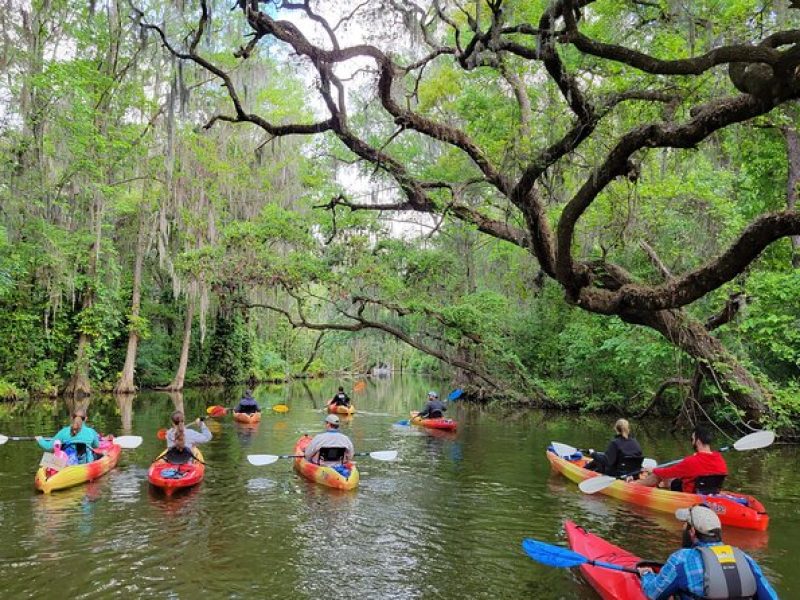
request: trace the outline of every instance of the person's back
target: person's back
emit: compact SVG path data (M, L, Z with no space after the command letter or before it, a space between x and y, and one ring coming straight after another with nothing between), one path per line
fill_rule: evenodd
M172 416L173 427L167 431L167 448L169 449L174 447L180 450L186 449L191 450L194 445L207 442L212 439L212 435L205 422L200 419L195 420L195 424L199 427L200 431L196 431L185 427L183 414L179 411L175 411Z
M338 391L331 401L331 405L332 404L336 406L344 406L346 407L350 405L350 399L348 395L344 391L341 386Z
M676 510L676 517L686 523L684 534L684 548L672 553L657 575L649 569L640 569L643 592L651 600L666 600L670 598L687 599L711 599L718 600L752 598L759 600L777 600L777 596L755 561L742 551L722 542L720 521L714 511L704 505L697 505L690 508Z
M440 401L437 392L429 392L426 404L422 411L418 412L417 416L421 418L431 419L432 418L442 418L446 408L445 404Z
M643 457L641 446L634 437L625 437L618 435L610 442L606 452L608 463L606 470L606 474L614 476L624 475L631 470L625 466L634 460L638 460L640 465Z
M316 435L304 450L304 456L306 460L324 465L332 465L351 461L354 454L354 447L350 438L338 430L340 421L336 415L328 415L325 420L326 426L326 431ZM341 460L333 461L329 463L320 459L319 454L323 448L344 448L344 454Z
M234 412L252 414L261 411L260 407L257 402L252 396L250 391L248 390L243 398L239 402Z

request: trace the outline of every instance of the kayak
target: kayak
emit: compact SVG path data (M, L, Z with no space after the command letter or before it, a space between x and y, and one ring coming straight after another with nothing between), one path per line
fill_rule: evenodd
M570 549L592 560L599 560L630 568L634 568L643 560L633 554L585 530L571 521L565 521L565 529ZM604 600L646 600L646 596L642 589L639 577L635 574L584 564L579 567L584 577Z
M113 443L113 435L101 438L100 444L97 450L103 454L103 456L89 463L68 466L48 476L45 468L41 467L37 470L34 483L36 489L46 494L78 485L88 481L94 481L108 472L117 464L121 451L121 447Z
M328 404L328 412L333 413L345 415L351 415L355 413L355 408L353 405L349 406L343 406Z
M202 462L204 458L199 448L193 446L192 450L196 460L183 464L175 464L167 462L164 458L167 450L163 451L151 465L148 471L148 479L152 485L162 489L168 497L176 490L191 487L201 482L204 478L205 466Z
M724 525L763 531L768 527L769 517L764 506L753 496L726 491L708 495L672 491L667 489L643 486L618 480L599 492L620 500L662 512L674 513L678 508L687 508L703 502L715 511ZM590 460L580 454L567 459L557 456L551 449L545 452L552 468L574 482L579 483L589 478L598 476L598 473L582 468Z
M261 420L261 412L250 413L252 414L234 412L233 415L234 420L240 423L249 424L258 424Z
M411 424L429 428L450 431L455 431L457 427L457 423L455 420L447 418L423 418L417 417L417 411L411 411Z
M336 489L347 490L355 489L359 482L359 473L355 463L349 462L337 467L333 467L318 465L299 457L294 459L294 467L297 472L310 481ZM311 436L305 435L296 442L293 454L298 455L303 455L305 449L312 440Z

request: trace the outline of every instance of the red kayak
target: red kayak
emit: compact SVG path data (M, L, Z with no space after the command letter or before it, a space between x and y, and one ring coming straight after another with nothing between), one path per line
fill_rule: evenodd
M565 521L565 528L569 546L573 551L590 559L607 562L630 568L636 568L637 564L643 562L641 558L585 530L571 521ZM641 586L639 577L635 574L599 567L590 566L585 564L580 566L581 573L588 582L604 600L647 600Z
M417 417L417 412L412 410L411 414L412 418L410 422L414 425L422 426L427 428L444 430L449 431L455 431L457 428L457 423L455 420L447 418L423 418Z
M191 487L203 481L205 468L202 452L195 446L192 450L196 459L184 464L173 464L165 460L166 450L160 454L150 467L148 471L148 479L152 485L162 489L169 497L175 490Z

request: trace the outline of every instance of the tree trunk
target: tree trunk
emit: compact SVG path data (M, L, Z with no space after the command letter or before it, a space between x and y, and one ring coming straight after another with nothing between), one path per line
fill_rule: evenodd
M122 431L126 433L130 432L132 428L132 423L133 411L132 409L135 396L131 394L115 394L114 397L120 411L121 425Z
M673 344L697 360L699 367L708 380L715 383L728 398L738 407L745 411L745 420L759 421L766 411L766 400L770 395L737 359L726 350L720 341L707 330L702 323L677 310L671 310L620 315L626 322L648 326L658 331Z
M138 319L140 310L142 269L145 249L144 220L144 209L140 208L139 228L138 230L132 287L132 299L130 321L130 330L125 362L121 376L114 388L114 392L118 394L134 393L136 389L134 382L134 376L139 337L138 326Z
M782 131L785 137L787 146L788 169L787 188L787 209L794 210L797 205L798 194L800 194L800 136L796 127L783 127ZM800 268L800 236L790 236L792 252L791 260L793 268Z
M193 315L193 301L187 294L186 320L185 318L184 332L181 352L178 366L175 377L166 390L177 392L183 390L185 377L188 364L190 341L191 343L191 335Z

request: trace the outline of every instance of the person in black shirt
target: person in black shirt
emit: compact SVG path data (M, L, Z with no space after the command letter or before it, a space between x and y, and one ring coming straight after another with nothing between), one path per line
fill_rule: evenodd
M585 468L608 475L617 476L625 474L620 469L624 462L630 462L630 459L639 459L643 457L642 450L636 439L630 436L630 425L626 419L619 419L614 425L616 436L610 442L605 452L596 452L590 448L589 454L593 460L587 464Z

